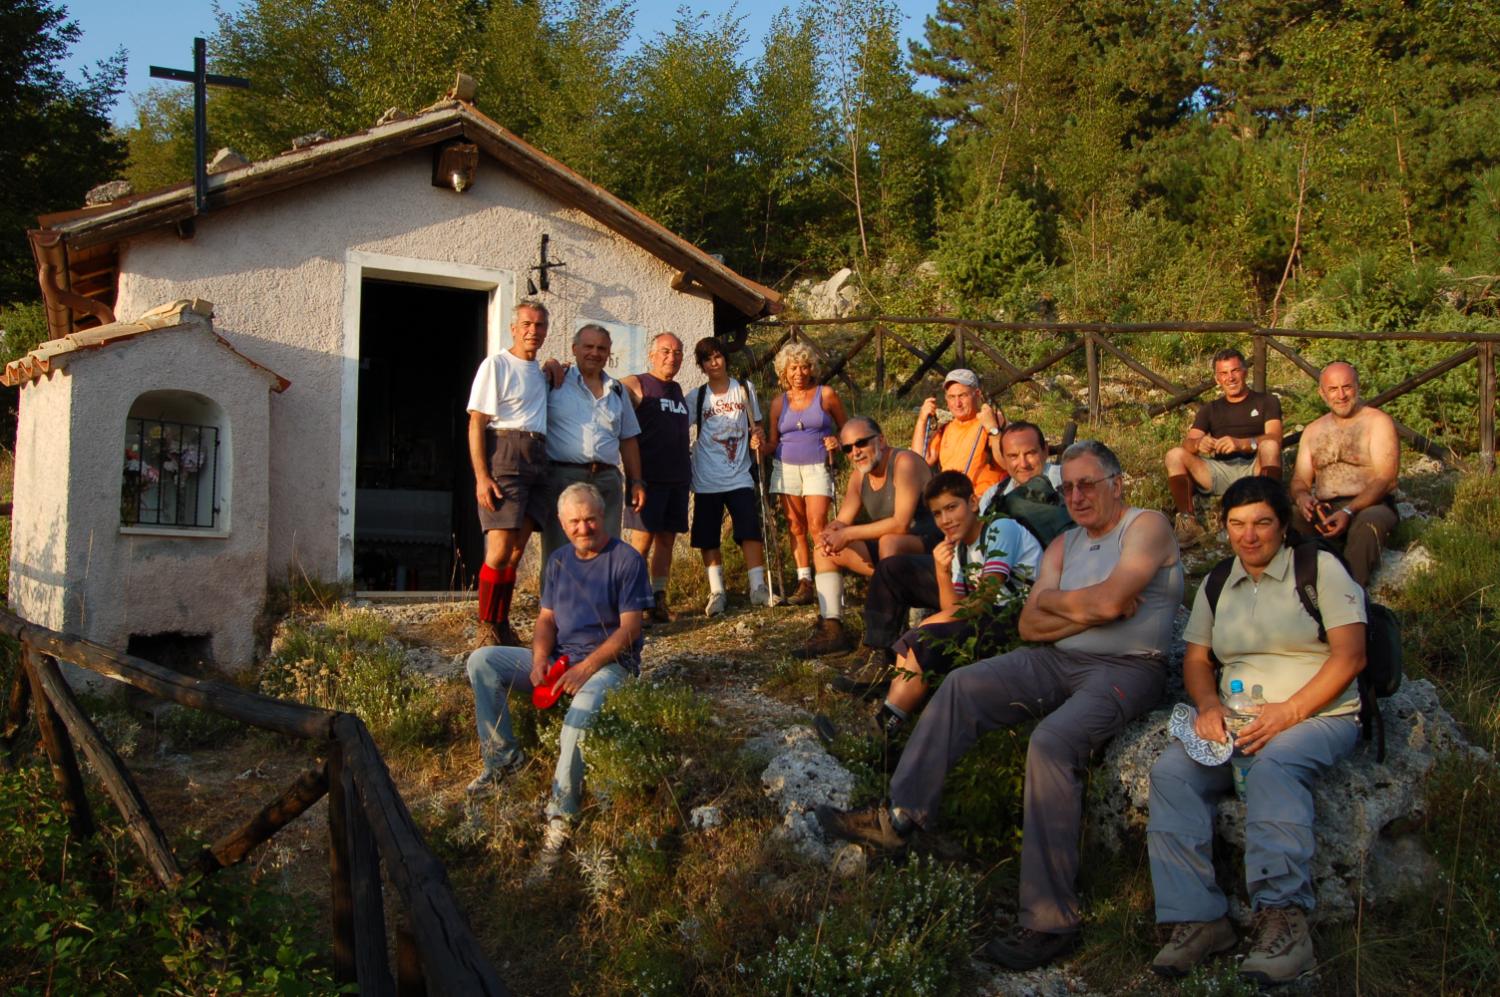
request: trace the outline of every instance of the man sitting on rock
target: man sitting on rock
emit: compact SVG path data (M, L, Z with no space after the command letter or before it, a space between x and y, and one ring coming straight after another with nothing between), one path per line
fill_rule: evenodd
M870 577L878 559L906 550L936 545L941 536L920 496L932 473L919 456L911 451L888 446L877 422L868 416L851 416L839 432L842 451L850 458L853 468L839 512L814 539L815 586L819 615L813 635L795 654L806 659L854 649L842 625L842 568Z
M1365 587L1379 564L1385 539L1400 520L1393 499L1399 472L1400 448L1396 425L1389 415L1360 401L1358 374L1352 365L1341 361L1328 364L1319 375L1319 393L1330 410L1306 428L1300 441L1290 493L1294 504L1293 526L1304 536L1318 535L1341 550L1354 580Z
M936 470L959 470L971 479L979 495L1005 477L1000 448L1000 432L1005 423L1004 414L984 400L979 379L973 370L958 368L947 373L944 384L944 398L953 419L929 434L931 423L936 417L937 399L929 396L920 408L914 428L911 446Z
M1222 495L1229 485L1240 478L1256 474L1281 480L1282 421L1280 403L1274 395L1250 390L1246 382L1246 365L1243 355L1234 348L1219 350L1213 357L1214 378L1223 395L1201 407L1181 445L1168 451L1165 458L1169 486L1176 513L1174 534L1184 549L1201 542L1206 532L1194 509L1194 492Z
M1120 465L1112 451L1097 441L1081 441L1064 452L1062 492L1077 526L1050 544L1019 621L1020 637L1036 644L954 670L939 686L914 729L891 781L890 801L849 813L821 806L816 815L826 833L888 849L902 849L911 833L935 820L947 773L986 731L1042 718L1030 736L1025 774L1019 917L1014 929L985 946L986 956L1013 970L1033 969L1065 954L1078 945L1081 919L1075 885L1083 804L1083 778L1091 752L1160 699L1175 613L1183 591L1183 572L1170 525L1161 513L1129 507L1124 500Z
M579 482L568 486L559 497L557 514L572 545L556 550L544 565L546 580L530 649L497 646L478 649L468 658L467 671L475 696L477 725L483 769L465 789L474 798L492 793L509 774L520 768L525 759L512 730L506 695L512 691L528 693L543 682L551 663L562 654L572 663L559 681L563 691L573 697L563 721L541 858L543 870L557 863L571 835L571 823L580 810L584 766L580 747L588 729L608 694L639 671L643 614L654 604L645 561L634 549L611 537L606 530L604 497L591 483Z

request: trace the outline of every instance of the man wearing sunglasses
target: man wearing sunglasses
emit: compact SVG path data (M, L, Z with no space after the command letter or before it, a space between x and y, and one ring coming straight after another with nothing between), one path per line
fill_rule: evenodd
M969 748L987 731L1040 719L1029 740L1025 779L1019 915L1016 926L986 944L985 957L1016 971L1050 963L1078 946L1081 918L1076 890L1084 778L1091 753L1161 698L1175 613L1182 599L1183 573L1171 523L1159 512L1130 507L1124 500L1120 466L1113 452L1097 441L1080 441L1064 453L1062 494L1076 526L1049 544L1019 620L1020 637L1034 644L954 670L938 688L921 716L891 780L889 801L851 812L820 806L816 815L826 833L892 850L904 847L910 834L936 818L946 775Z
M819 613L811 638L794 653L802 659L846 652L854 647L842 624L842 568L868 577L874 573L876 560L903 551L913 535L929 550L943 538L921 496L932 471L916 452L888 446L877 422L868 416L853 416L845 422L839 433L840 448L853 467L840 510L814 539L814 583Z

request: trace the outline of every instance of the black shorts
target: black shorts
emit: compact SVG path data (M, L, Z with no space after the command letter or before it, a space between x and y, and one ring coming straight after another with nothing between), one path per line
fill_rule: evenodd
M487 440L490 474L500 488L502 497L494 511L478 506L480 524L484 530L519 530L528 517L536 527L546 522L548 501L544 481L548 466L545 449L545 439L541 434L514 430L487 431Z
M994 655L1013 635L1013 619L987 609L976 617L923 625L909 630L891 647L898 656L910 650L925 675L939 675ZM955 660L955 645L963 645L973 638L977 638L970 660Z
M670 484L645 482L645 502L639 514L627 508L625 514L625 524L627 528L655 534L662 533L686 533L689 526L689 505L690 483Z
M697 493L695 497L690 540L691 547L702 551L721 548L722 520L726 507L733 523L733 538L737 544L762 540L761 524L757 497L754 488L743 488L727 492L713 493Z

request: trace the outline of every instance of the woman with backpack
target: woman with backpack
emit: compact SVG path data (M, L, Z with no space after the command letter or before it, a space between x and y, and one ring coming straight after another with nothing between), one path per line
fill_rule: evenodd
M743 384L728 375L725 343L714 336L698 341L694 360L709 380L689 393L686 403L696 432L691 456L694 505L690 534L691 546L700 551L708 575L710 597L704 611L707 616L721 615L728 606L721 547L723 516L727 510L732 522L734 540L741 548L749 575L749 597L752 605L768 605L770 594L765 577L762 531L752 466L765 443L760 423L761 414L753 387L747 382Z
M1364 593L1333 553L1315 550L1317 620L1299 595L1294 550L1286 541L1292 506L1279 481L1252 476L1233 483L1221 499L1221 517L1235 556L1221 585L1200 585L1185 633L1184 686L1197 712L1193 733L1205 741L1225 744L1235 723L1244 724L1233 736L1234 761L1244 773L1246 885L1253 913L1251 950L1240 967L1241 976L1263 983L1288 983L1317 965L1306 918L1315 901L1310 866L1314 848L1312 783L1353 749L1359 736L1359 674L1366 664L1366 602ZM1158 922L1172 925L1172 936L1151 964L1155 973L1180 977L1209 956L1237 946L1224 895L1215 882L1212 847L1216 801L1233 790L1232 764L1205 765L1190 758L1181 742L1172 743L1151 769L1148 844ZM1233 688L1262 703L1247 724L1224 705Z
M768 491L781 496L792 539L792 549L797 568L797 587L787 601L791 605L810 605L815 601L814 576L808 537L822 531L836 490L828 456L838 449L838 433L847 417L839 396L831 386L818 384L817 356L807 344L792 342L778 352L772 364L784 392L773 400L770 412L769 450L774 456Z

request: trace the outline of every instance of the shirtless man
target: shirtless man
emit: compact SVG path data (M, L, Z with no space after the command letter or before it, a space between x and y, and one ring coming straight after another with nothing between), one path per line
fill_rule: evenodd
M1330 411L1307 427L1300 441L1290 493L1295 506L1293 525L1306 536L1314 532L1342 549L1354 580L1364 587L1380 562L1383 542L1399 520L1392 498L1399 471L1399 441L1394 421L1387 414L1360 401L1358 375L1353 365L1340 361L1327 365L1319 376L1319 393Z

